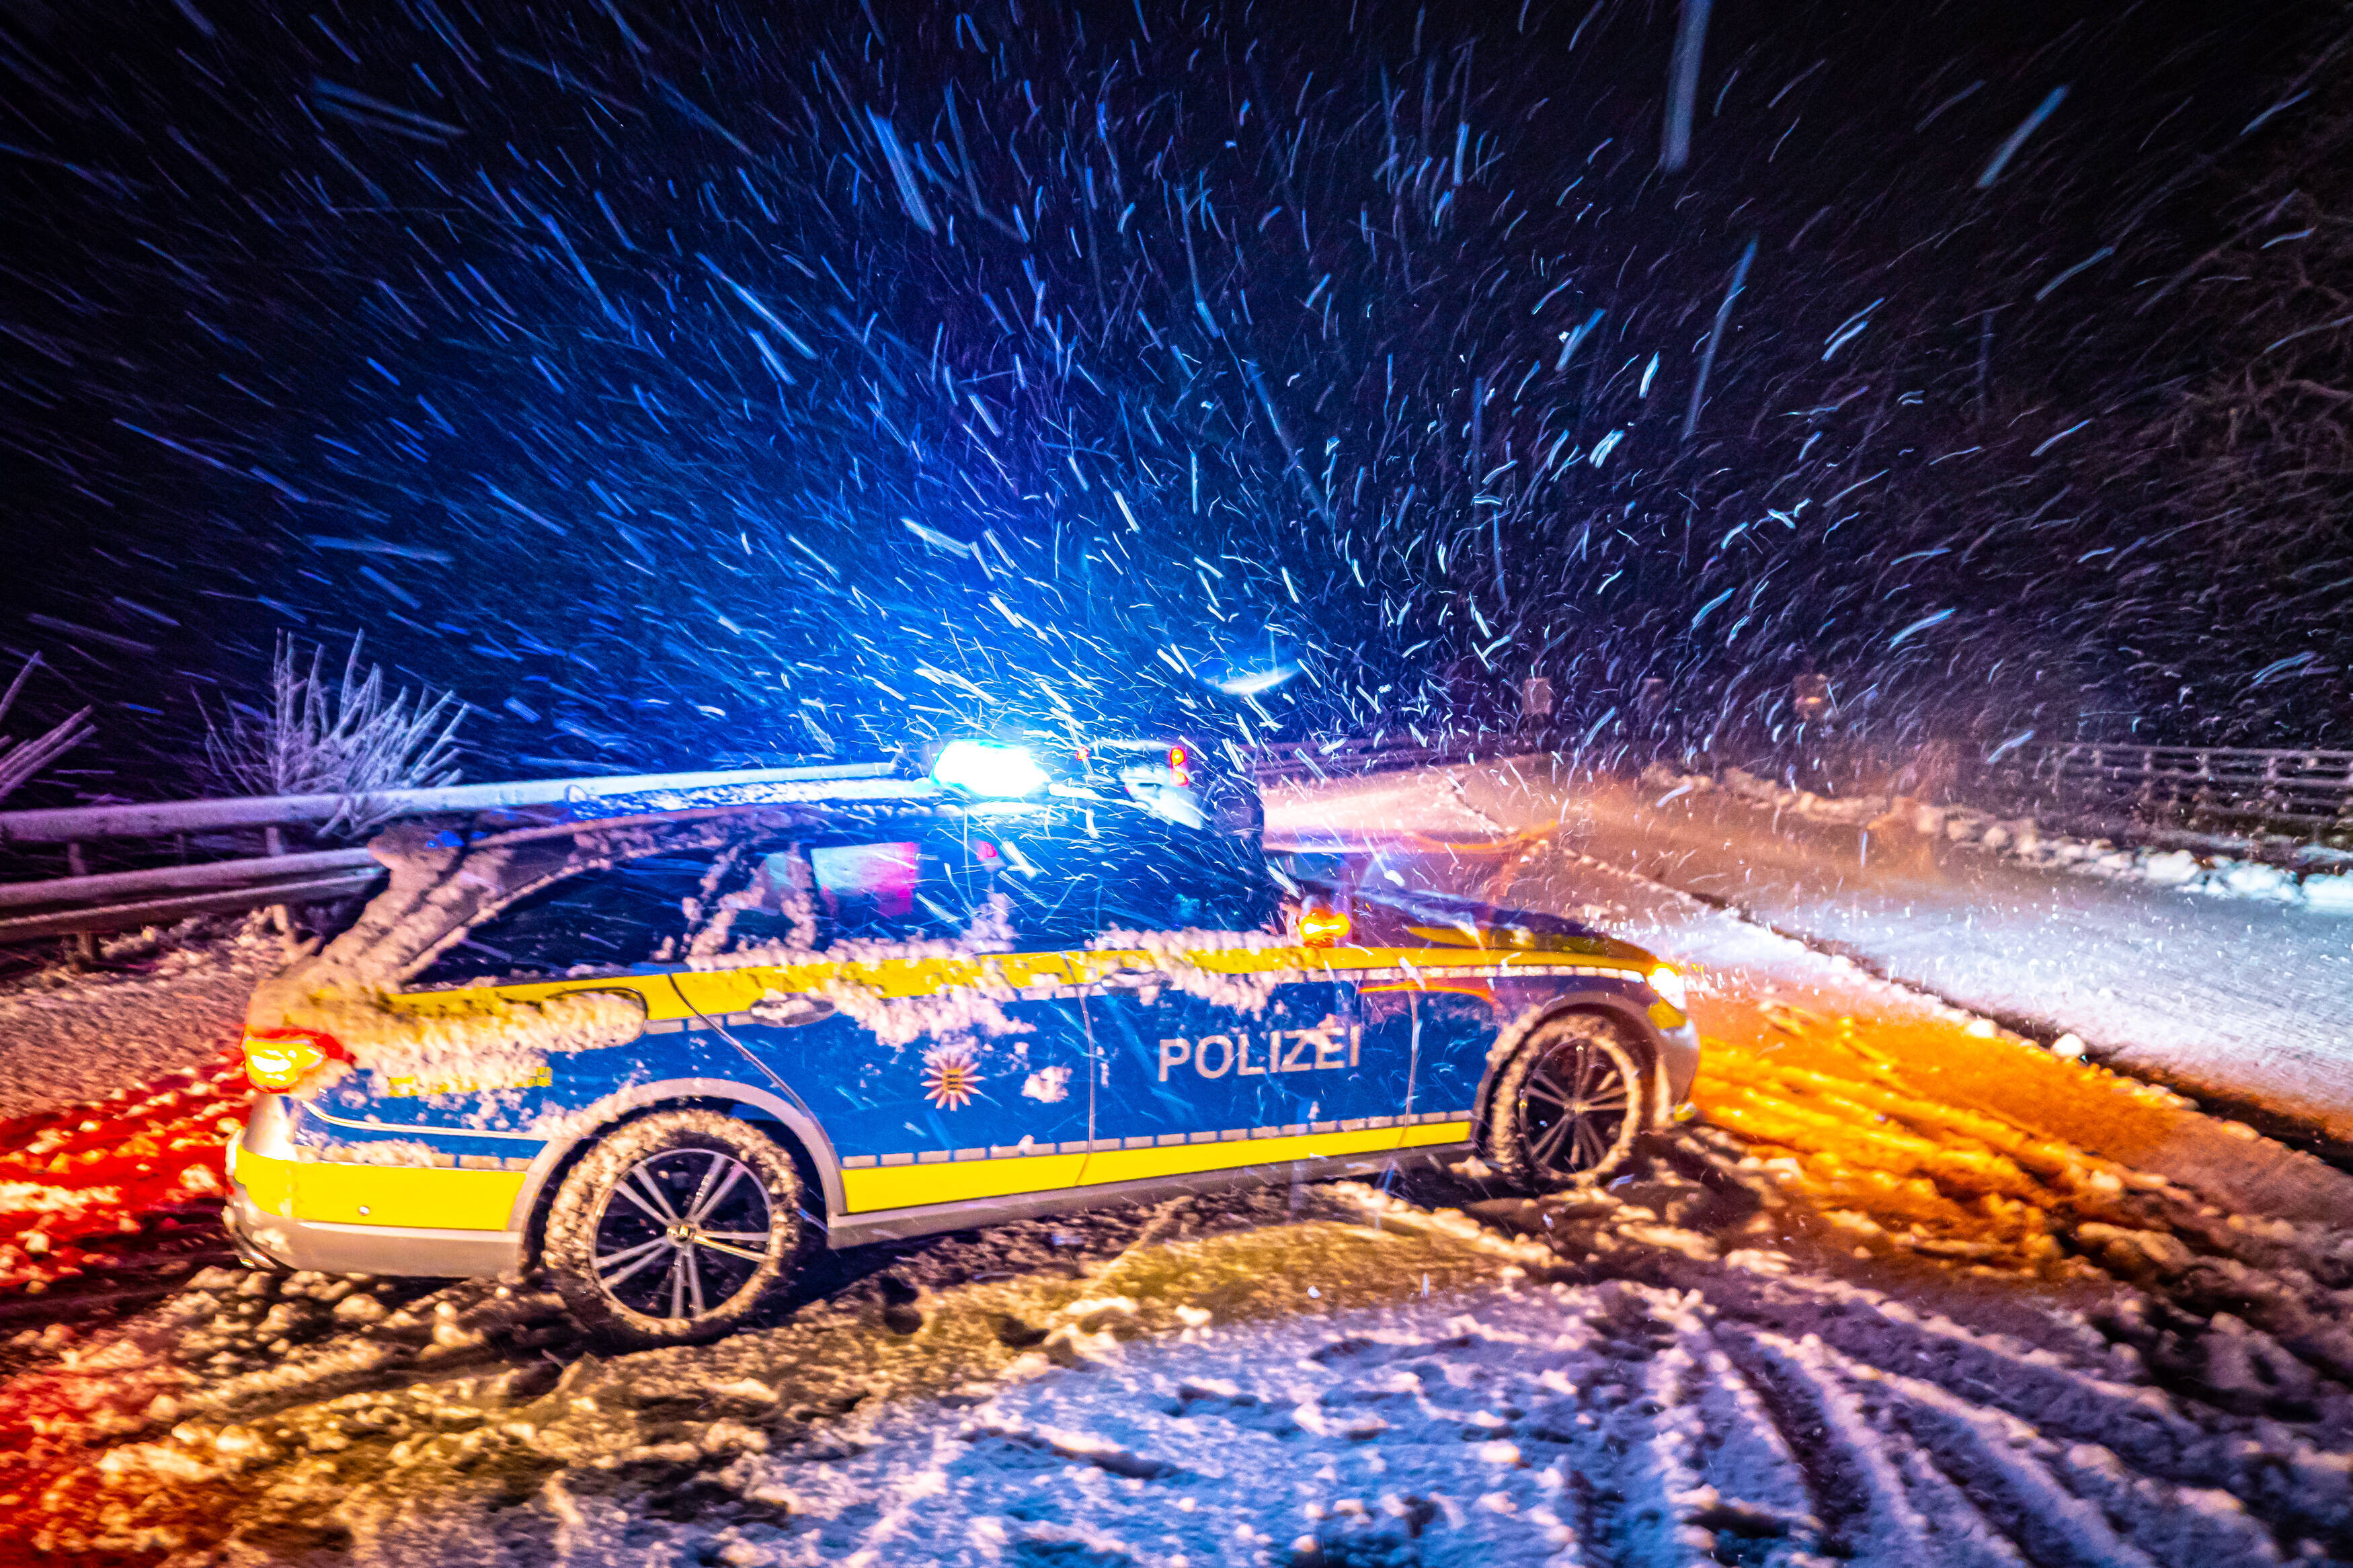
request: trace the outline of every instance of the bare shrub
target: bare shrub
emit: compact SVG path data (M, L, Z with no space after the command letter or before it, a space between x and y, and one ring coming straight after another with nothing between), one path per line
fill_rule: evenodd
M265 712L232 703L226 733L207 720L206 755L211 771L224 784L259 796L331 795L341 797L337 814L320 829L324 836L358 836L389 816L373 798L388 790L433 787L457 781L455 732L469 709L451 693L401 689L387 699L380 664L359 665L363 637L355 635L339 683L332 685L321 676L324 647L313 646L306 672L295 639L280 636L273 662L270 704Z
M94 734L94 727L88 721L92 709L86 706L42 734L26 742L0 733L0 801L5 799L64 752ZM42 661L37 653L28 658L0 699L0 720L4 720L32 672Z

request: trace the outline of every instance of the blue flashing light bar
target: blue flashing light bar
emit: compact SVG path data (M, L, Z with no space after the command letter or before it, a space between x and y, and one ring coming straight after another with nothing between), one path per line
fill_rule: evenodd
M943 787L960 790L974 796L1000 799L1017 799L1041 793L1047 786L1050 778L1027 748L981 741L957 740L944 746L932 769L931 778Z

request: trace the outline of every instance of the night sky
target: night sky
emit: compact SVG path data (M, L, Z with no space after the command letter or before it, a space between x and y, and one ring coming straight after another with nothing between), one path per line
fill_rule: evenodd
M1794 673L1830 673L1847 728L1896 747L1932 734L2353 744L2348 628L2353 99L2343 13L2328 7L1759 5L485 5L442 0L260 9L207 1L0 8L0 445L6 480L0 651L45 656L13 732L96 701L100 737L11 805L199 794L200 705L256 695L279 633L348 644L471 702L470 777L855 752L936 730L1110 713L1290 663L1301 673L1240 712L1244 735L1444 727L1534 670L1601 743L1620 735L1641 681L1663 679L1684 740L1731 753L1770 745Z

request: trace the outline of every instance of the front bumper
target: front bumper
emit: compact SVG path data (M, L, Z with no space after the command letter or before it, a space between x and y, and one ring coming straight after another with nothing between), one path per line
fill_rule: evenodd
M1653 1021L1653 1033L1661 1072L1661 1123L1672 1116L1672 1109L1687 1101L1701 1062L1702 1047L1695 1024L1686 1018L1678 1027L1661 1027Z

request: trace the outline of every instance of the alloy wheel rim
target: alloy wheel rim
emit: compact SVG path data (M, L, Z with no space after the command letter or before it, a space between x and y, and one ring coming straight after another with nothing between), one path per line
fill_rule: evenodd
M747 1164L721 1151L687 1147L658 1152L630 1166L607 1195L595 1235L594 1268L600 1289L615 1304L649 1318L690 1321L707 1316L740 1294L770 1259L774 1218L764 1184Z
M1523 1080L1519 1097L1523 1145L1531 1163L1544 1175L1556 1179L1575 1178L1599 1168L1618 1147L1632 1109L1628 1078L1613 1054L1588 1040L1564 1041L1538 1059Z

